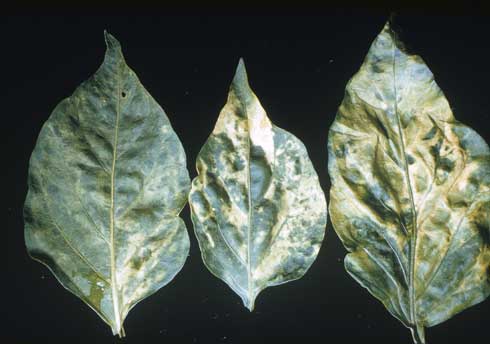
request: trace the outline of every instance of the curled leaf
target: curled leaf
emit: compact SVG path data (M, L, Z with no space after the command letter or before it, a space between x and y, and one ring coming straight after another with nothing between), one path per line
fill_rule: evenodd
M227 103L222 110L212 133L198 155L197 164L198 175L193 181L189 199L194 227L199 243L204 263L212 273L227 283L242 299L245 306L253 311L256 296L265 288L301 278L315 259L323 239L326 220L326 202L316 174L303 144L296 137L272 124L248 84L245 68L241 59L230 89Z
M91 78L80 85L72 95L57 106L43 127L31 157L29 169L29 190L25 204L25 241L30 255L48 267L63 286L88 304L112 329L114 334L124 335L123 322L128 312L134 305L171 281L184 264L188 253L189 241L184 222L178 215L185 203L190 184L184 151L164 112L142 85L135 74L125 63L119 42L106 32L107 50L103 64Z
M390 313L411 329L415 343L425 343L424 328L439 324L459 312L485 299L490 293L490 150L486 143L475 131L455 120L448 102L434 80L432 74L420 57L409 54L401 47L388 22L372 45L361 69L348 83L345 96L329 134L329 172L332 182L330 209L331 220L337 233L350 253L345 257L345 268L358 282L383 303Z

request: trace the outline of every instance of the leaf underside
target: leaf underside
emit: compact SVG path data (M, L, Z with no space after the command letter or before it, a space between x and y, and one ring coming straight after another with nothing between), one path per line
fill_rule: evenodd
M407 54L387 23L372 45L361 69L348 83L345 96L329 133L329 172L332 182L329 211L335 230L350 253L345 257L345 268L358 282L383 303L390 313L411 330L416 343L424 343L424 328L441 323L464 309L484 300L490 293L490 153L488 146L476 132L456 120L445 97L435 82L432 74L420 57Z
M212 133L198 155L197 162L198 176L193 180L189 199L194 227L205 265L213 274L227 283L242 299L244 304L249 310L253 310L256 296L265 288L301 278L315 259L323 239L326 222L326 202L316 174L303 144L296 137L272 124L248 84L245 68L241 59L230 89L227 103L222 110Z
M24 209L26 246L31 257L43 263L51 270L62 285L89 305L112 329L114 334L124 335L123 322L128 312L134 305L171 281L184 264L189 248L189 239L183 220L177 216L185 204L190 184L184 151L164 112L142 85L133 71L126 65L119 43L112 35L105 33L107 48L103 64L91 78L80 85L72 95L59 103L43 127L30 160L28 183L29 189Z

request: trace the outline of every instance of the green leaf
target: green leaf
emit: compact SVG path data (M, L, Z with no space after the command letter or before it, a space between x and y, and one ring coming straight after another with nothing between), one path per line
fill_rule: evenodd
M345 257L345 267L349 274L384 304L391 314L412 331L415 343L424 343L424 328L439 324L461 311L484 300L490 293L490 149L475 131L455 120L448 102L434 80L432 74L421 58L406 52L387 23L372 45L361 69L348 83L345 96L329 134L329 173L332 180L330 214L335 230L350 253Z
M326 222L326 202L316 174L303 144L296 137L272 124L249 86L243 61L241 59L231 86L227 103L222 110L212 133L198 155L197 162L198 175L193 181L189 199L194 227L205 265L216 276L223 280L242 298L244 305L252 311L256 297L266 287L278 285L302 277L315 259L323 239Z
M135 74L126 64L118 41L111 34L105 33L107 49L103 64L91 78L80 85L72 95L59 103L43 127L31 157L29 171L29 190L25 204L25 240L30 256L48 267L63 286L84 301L111 327L114 334L124 336L123 322L130 309L140 301L170 282L182 267L188 254L189 241L184 222L178 215L185 204L190 185L184 151L163 110L144 88Z

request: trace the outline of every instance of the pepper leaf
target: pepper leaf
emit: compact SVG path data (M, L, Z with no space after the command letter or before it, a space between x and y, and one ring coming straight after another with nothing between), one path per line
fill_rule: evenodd
M335 230L350 253L345 257L345 267L350 275L385 305L389 312L411 330L415 343L425 343L424 328L439 324L459 312L485 299L490 293L490 151L488 146L476 132L456 120L446 99L434 80L431 72L420 57L407 53L387 23L372 45L361 69L348 83L345 95L329 134L329 172L332 183L329 211Z
M215 275L227 283L242 299L245 306L252 312L256 296L266 287L278 285L302 277L315 259L323 239L326 222L326 201L317 176L302 142L291 134L273 125L249 86L243 61L241 59L230 89L227 103L222 110L212 133L198 155L197 162L198 175L193 181L189 198L194 227L205 265Z
M114 334L124 336L123 322L130 309L140 301L170 282L182 267L188 254L189 240L184 222L178 216L186 201L190 184L184 151L163 110L144 88L133 71L126 65L119 42L110 34L105 33L107 48L103 64L91 78L80 85L70 97L61 101L43 126L30 160L28 185L29 189L24 209L25 225L25 239L28 251L32 258L46 265L62 285L85 302L111 327Z

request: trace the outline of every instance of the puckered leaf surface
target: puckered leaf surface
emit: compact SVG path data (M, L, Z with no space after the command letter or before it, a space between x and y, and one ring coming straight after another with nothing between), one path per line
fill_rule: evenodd
M25 204L25 240L30 255L49 267L61 284L89 305L112 329L114 334L124 335L123 322L128 312L134 305L171 281L184 264L189 250L189 239L183 220L177 216L186 202L190 184L184 151L163 110L144 88L133 71L125 63L119 42L106 32L107 50L103 64L91 78L80 85L72 95L57 106L43 127L31 157L29 169L29 190Z
M197 160L198 175L193 181L189 199L192 212L192 219L204 262L210 271L229 285L242 299L245 306L253 311L256 297L263 289L297 279L303 276L316 257L323 239L326 221L326 201L317 176L302 142L291 134L273 125L249 85L243 61L240 61L228 95L228 100L221 112L213 132L201 150Z
M330 208L331 219L337 233L350 253L345 258L345 268L358 282L383 303L390 313L411 329L416 343L424 343L424 328L439 324L459 312L485 299L490 292L490 149L475 131L456 120L446 99L434 80L433 75L420 57L408 54L396 38L388 23L373 43L361 69L348 83L345 96L329 134L329 172L332 182Z

